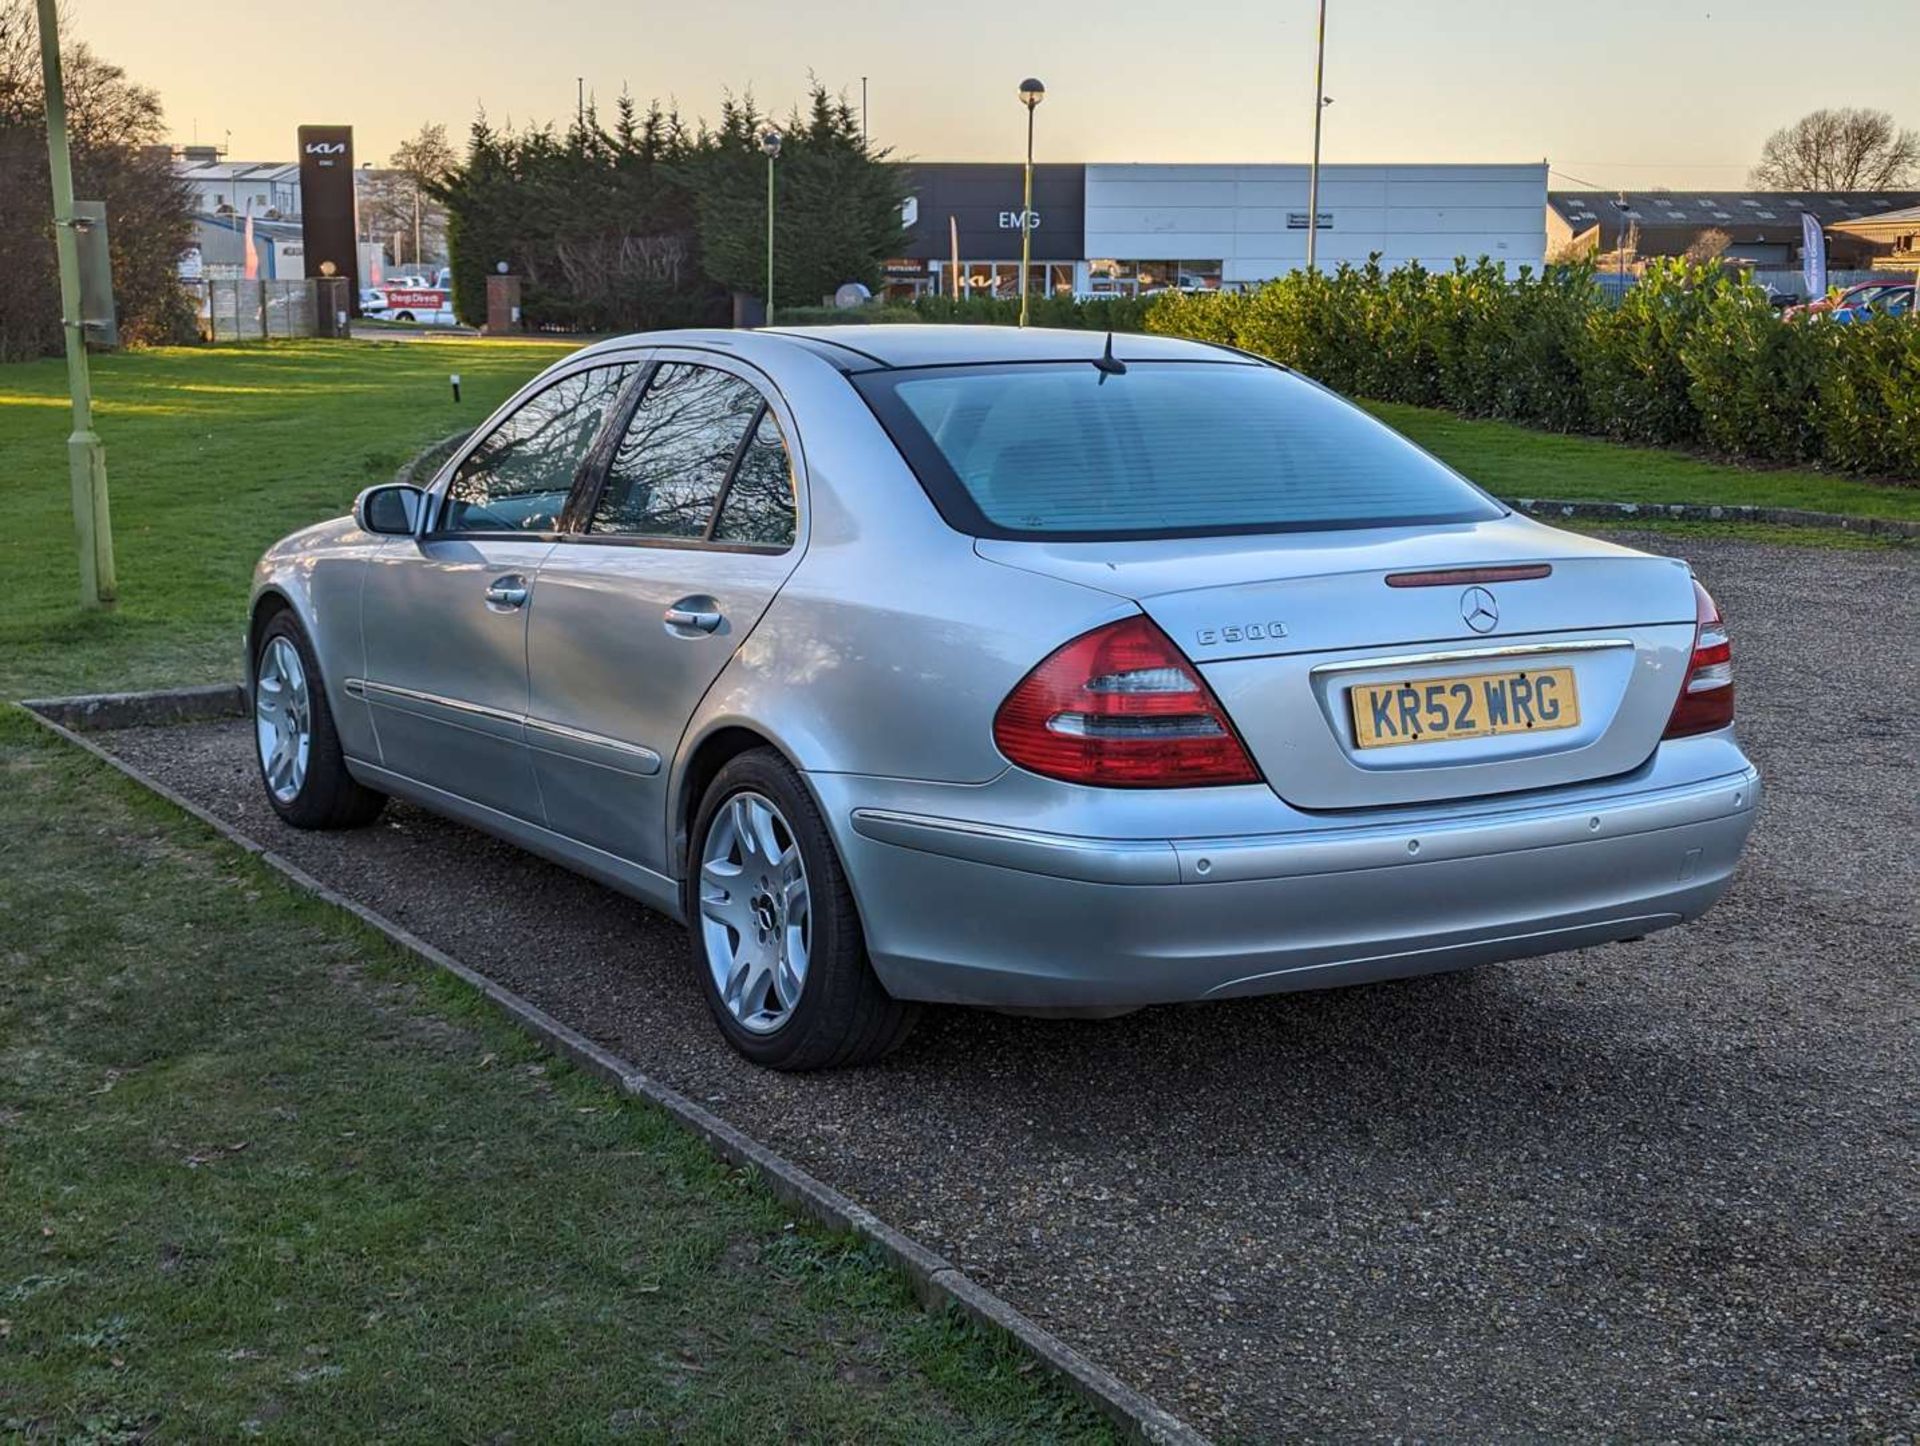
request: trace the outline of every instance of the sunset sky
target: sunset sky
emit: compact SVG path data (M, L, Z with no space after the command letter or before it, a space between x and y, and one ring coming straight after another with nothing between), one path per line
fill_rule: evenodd
M965 161L1018 156L1024 131L1016 83L1034 73L1050 90L1037 119L1041 159L1125 161L1304 161L1310 148L1314 0L1216 0L1200 4L980 0L936 7L863 0L717 0L697 5L582 0L536 5L489 0L425 0L341 7L337 31L303 23L323 9L238 1L69 0L69 31L161 92L176 141L229 142L234 159L292 159L297 124L352 123L358 159L379 161L424 121L445 122L457 141L481 106L497 122L564 120L573 112L578 75L606 106L627 86L638 97L676 98L687 115L712 114L729 87L783 112L814 75L857 102L861 75L869 76L871 135L904 158ZM1630 1L1573 5L1559 0L1332 0L1329 13L1327 161L1552 161L1555 186L1738 188L1769 131L1820 105L1871 105L1920 127L1920 30L1908 0L1826 0L1821 4ZM1820 40L1802 36L1809 16L1818 16ZM1862 41L1861 59L1847 59L1849 35Z

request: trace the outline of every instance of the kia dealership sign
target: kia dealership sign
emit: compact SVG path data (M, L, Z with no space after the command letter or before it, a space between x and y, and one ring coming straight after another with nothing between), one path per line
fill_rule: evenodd
M356 315L360 287L351 127L338 126L302 126L298 132L304 260L307 276L333 275L348 278L346 293ZM330 273L324 269L329 262L334 269Z

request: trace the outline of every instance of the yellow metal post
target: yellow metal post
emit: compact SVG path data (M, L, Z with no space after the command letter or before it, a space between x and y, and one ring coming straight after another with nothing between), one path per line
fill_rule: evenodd
M78 240L75 228L73 183L57 23L57 0L38 0L38 8L63 327L73 413L73 430L68 442L72 501L79 552L82 607L111 608L118 600L111 532L105 451L92 423L89 363L85 345Z

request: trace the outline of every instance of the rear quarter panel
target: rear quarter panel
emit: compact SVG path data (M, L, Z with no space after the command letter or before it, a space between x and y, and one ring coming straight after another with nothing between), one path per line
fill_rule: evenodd
M803 432L811 513L807 551L787 583L702 701L681 744L679 770L703 738L727 726L748 726L770 737L804 770L957 782L984 782L1009 767L992 740L992 717L1007 692L1055 646L1095 625L1138 610L1131 602L1082 584L1001 568L975 555L972 539L949 529L846 378L817 362L803 377L780 379Z

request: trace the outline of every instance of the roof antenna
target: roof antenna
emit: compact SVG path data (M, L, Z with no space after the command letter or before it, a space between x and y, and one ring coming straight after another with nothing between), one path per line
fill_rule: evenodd
M1099 385L1103 385L1108 376L1126 375L1127 366L1113 355L1113 331L1109 329L1107 336L1103 355L1092 363L1101 374Z

